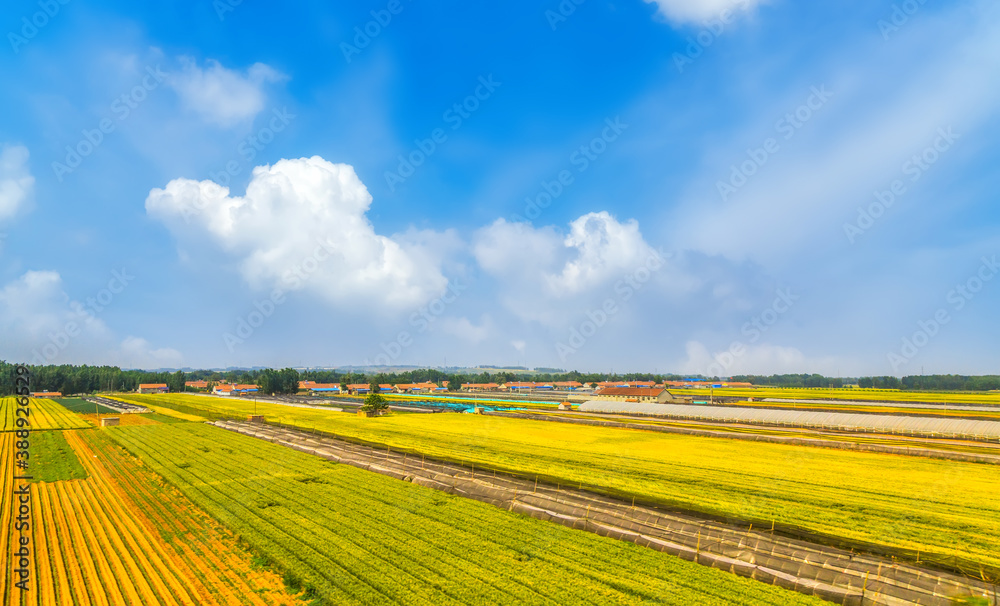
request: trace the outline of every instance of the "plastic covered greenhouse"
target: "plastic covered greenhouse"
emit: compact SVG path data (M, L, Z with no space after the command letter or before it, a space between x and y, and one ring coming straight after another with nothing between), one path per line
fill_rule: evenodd
M592 400L579 405L580 412L652 416L692 420L813 428L843 431L868 432L1000 441L1000 422L994 421L892 415L761 409L752 408L603 401Z

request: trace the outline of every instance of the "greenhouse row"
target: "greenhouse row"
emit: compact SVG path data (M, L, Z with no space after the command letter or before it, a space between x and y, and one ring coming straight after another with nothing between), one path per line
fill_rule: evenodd
M812 428L843 431L854 431L1000 441L1000 422L980 420L827 412L688 405L593 400L580 405L579 412L652 416L691 420Z

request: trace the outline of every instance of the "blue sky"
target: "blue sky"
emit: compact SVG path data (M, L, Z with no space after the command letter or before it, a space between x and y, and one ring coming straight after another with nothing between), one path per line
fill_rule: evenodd
M0 136L0 358L57 363L110 363L130 367L388 364L457 365L498 364L713 374L815 372L830 374L998 373L1000 178L1000 10L991 2L845 2L823 5L762 0L563 2L443 6L409 0L346 3L294 2L278 8L221 0L146 6L140 3L16 0L3 10L0 67L5 77Z

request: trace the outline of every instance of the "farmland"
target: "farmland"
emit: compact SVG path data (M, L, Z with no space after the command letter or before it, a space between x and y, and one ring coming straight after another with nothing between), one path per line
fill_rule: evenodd
M86 479L88 475L73 450L67 442L63 432L56 431L32 432L31 443L31 467L32 475L36 481L49 482L61 480Z
M883 446L903 449L896 454L907 452L919 456L926 456L928 450L991 456L1000 456L1000 444L962 440L928 439L895 435L825 431L820 429L739 424L739 423L670 419L659 417L640 417L599 413L576 412L571 415L553 411L503 412L514 419L528 414L531 418L588 424L615 425L653 431L662 429L669 433L688 433L692 431L711 431L714 437L727 437L760 441L781 441L808 440L811 445L827 447L833 446L864 451L866 446Z
M33 567L29 592L14 591L12 564L8 560L18 533L13 531L11 501L4 498L0 507L3 589L3 605L67 604L84 605L207 604L297 604L274 572L251 569L250 554L237 546L234 538L120 449L97 430L51 432L71 448L73 453L61 449L61 444L45 444L41 433L32 436L51 457L43 475L51 479L72 477L72 466L82 466L87 479L31 482ZM0 434L4 495L13 492L13 433Z
M115 410L102 405L89 402L80 398L57 398L53 400L69 410L79 413L88 414L114 414L119 412Z
M32 430L71 429L91 427L80 416L72 412L63 406L46 398L32 398L30 402L30 426ZM6 432L15 430L15 421L16 397L1 397L0 402L0 430Z
M312 456L201 424L112 428L106 432L217 519L226 524L328 604L404 603L409 604L570 604L609 603L712 604L820 604L818 600L700 566L644 548L508 513L497 508L343 465L334 465Z
M169 409L160 409L166 412L154 412L138 414L134 413L119 413L98 415L94 414L80 414L80 417L84 419L94 426L100 426L100 420L110 417L114 417L119 419L119 425L124 426L181 423L192 422L192 419L201 420L194 417L173 411Z
M667 434L471 415L396 415L374 420L326 411L285 407L257 402L258 413L271 420L434 457L574 485L668 507L816 535L824 541L882 548L926 560L970 569L968 562L1000 567L1000 468L990 465ZM156 402L190 412L237 417L247 414L248 403L218 398L179 396L137 396L134 400Z
M975 410L939 408L919 408L903 405L880 405L876 407L872 405L832 401L822 403L814 402L772 402L752 401L754 402L715 403L716 406L751 407L756 408L813 411L858 412L893 415L920 416L926 416L946 418L971 418L991 420L1000 420L1000 408L994 409L986 407L979 407Z

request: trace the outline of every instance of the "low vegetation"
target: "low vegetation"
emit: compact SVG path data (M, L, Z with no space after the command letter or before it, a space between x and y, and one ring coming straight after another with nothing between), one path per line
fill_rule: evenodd
M646 502L811 536L828 543L859 547L959 569L978 576L1000 568L1000 466L785 445L460 414L418 415L390 415L374 423L346 414L256 402L258 411L265 419L433 457L578 486ZM248 403L225 399L170 395L135 397L209 416L243 418Z
M81 417L55 402L46 398L31 398L30 405L29 421L31 430L71 429L91 427ZM7 432L17 430L16 423L17 397L2 397L0 401L0 430Z
M89 402L81 398L58 398L51 400L72 411L83 414L112 414L118 412L103 405Z
M14 605L74 604L78 606L140 605L155 604L192 606L196 604L264 606L274 604L290 606L302 602L289 592L274 571L254 569L250 553L239 546L235 538L107 438L105 431L92 430L33 433L32 452L53 453L52 447L68 445L72 452L59 455L65 460L71 456L85 471L83 479L51 478L30 484L32 508L31 540L33 569L28 593L22 594L14 585L14 566L7 558L18 549L13 545L21 533L13 531L11 499L0 499L0 603ZM4 433L0 435L0 488L5 496L13 493L13 462L14 434Z
M316 457L203 424L114 428L106 432L217 519L233 529L311 594L329 604L718 604L821 604L819 600L694 564L649 549L513 514L489 505L456 497L345 465L332 464Z
M29 470L35 481L52 482L63 480L85 479L89 476L78 459L75 453L66 440L63 432L56 431L32 432L30 443L30 466Z

